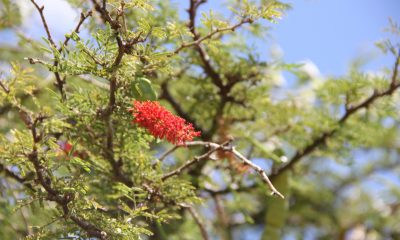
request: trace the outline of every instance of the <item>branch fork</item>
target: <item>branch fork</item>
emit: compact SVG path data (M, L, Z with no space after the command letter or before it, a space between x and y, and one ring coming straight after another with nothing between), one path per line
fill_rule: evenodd
M160 178L164 181L173 176L181 174L182 171L199 162L205 160L209 159L211 154L219 150L220 150L232 153L235 157L235 158L251 168L258 174L267 185L271 191L272 195L277 195L283 199L285 198L273 185L265 171L259 166L252 162L244 156L238 151L237 151L235 147L230 144L234 140L229 138L229 140L221 144L211 142L197 141L186 142L185 144L178 145L169 150L161 156L159 160L162 161L170 154L180 147L203 146L207 148L212 148L202 155L196 156L191 160L189 160L185 163L176 169L164 175Z

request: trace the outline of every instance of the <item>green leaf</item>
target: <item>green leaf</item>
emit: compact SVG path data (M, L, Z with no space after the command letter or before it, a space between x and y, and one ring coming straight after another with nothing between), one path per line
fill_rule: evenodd
M257 148L264 156L265 157L272 160L277 163L282 163L282 162L281 158L272 152L268 151L262 144L262 143L252 137L249 136L245 138L255 146L253 147Z
M84 171L89 172L91 171L90 166L90 164L77 157L73 157L71 160L71 163L75 165L76 165L84 170Z
M142 77L137 79L132 83L133 85L133 89L132 89L136 98L140 100L151 100L153 101L157 99L157 95L151 83L148 79Z

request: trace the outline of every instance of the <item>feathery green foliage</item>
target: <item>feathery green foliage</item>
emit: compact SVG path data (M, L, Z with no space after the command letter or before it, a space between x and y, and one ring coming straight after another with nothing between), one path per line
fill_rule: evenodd
M82 12L75 29L58 43L53 37L44 14L46 10L33 0L29 3L42 20L46 35L40 40L30 39L18 30L23 20L18 1L0 0L0 28L14 31L19 40L15 46L1 46L0 60L4 71L0 78L0 194L0 239L7 239L90 239L212 239L235 239L235 232L254 226L263 227L263 239L281 239L289 234L301 237L308 228L315 228L319 239L341 239L356 228L368 228L379 238L395 239L400 236L398 222L400 215L398 205L400 193L397 186L382 182L385 196L376 197L363 180L378 171L387 170L398 173L399 133L399 43L389 39L378 43L383 52L393 56L394 65L375 75L363 72L356 62L347 75L338 77L312 77L298 63L285 63L278 59L264 60L246 40L248 36L262 38L272 24L278 23L290 6L279 1L226 1L228 16L215 10L201 11L207 0L189 0L188 17L184 19L178 12L178 2L149 0L68 1L70 6ZM202 133L200 138L183 146L173 146L156 138L132 122L133 118L129 110L134 99L157 101L189 122ZM287 70L297 77L293 91L279 84L279 75ZM399 26L392 22L389 31L399 36ZM367 152L364 159L355 159L357 150ZM286 197L271 196L269 192ZM261 161L264 168L255 165Z

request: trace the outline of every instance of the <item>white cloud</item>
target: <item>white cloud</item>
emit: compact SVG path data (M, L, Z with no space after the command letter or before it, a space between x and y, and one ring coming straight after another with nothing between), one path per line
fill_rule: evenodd
M305 60L298 62L303 65L298 69L300 70L307 74L311 79L320 79L322 76L319 69L315 63L310 60Z
M50 30L55 41L63 40L65 34L71 32L75 26L78 19L79 15L66 1L60 0L36 0L39 6L44 6L44 14ZM17 4L19 5L22 16L24 20L23 25L23 29L26 29L27 34L35 37L39 37L43 36L44 31L42 23L39 14L30 1L22 0L17 0Z

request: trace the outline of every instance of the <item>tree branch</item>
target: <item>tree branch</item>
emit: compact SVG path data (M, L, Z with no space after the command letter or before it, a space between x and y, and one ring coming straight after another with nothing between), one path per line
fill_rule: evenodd
M80 32L80 28L83 23L88 17L92 16L92 12L91 10L86 13L86 14L82 12L80 15L80 19L77 25L73 31L73 33L78 33ZM62 45L62 46L59 47L58 51L61 51L62 49L62 47L66 47L67 46L69 41L71 38L68 34L65 39Z
M180 147L179 145L175 145L175 146L164 153L160 156L158 160L161 162L164 161L165 158L176 150Z
M62 45L57 49L57 47L53 39L43 12L44 10L44 6L40 6L34 1L36 0L31 0L31 1L39 13L42 21L42 23L47 35L47 38L53 48L58 50L59 52L61 51L63 47L67 46L68 43L71 37L67 36ZM66 100L66 95L64 91L65 78L65 76L63 80L58 72L54 72L55 78L56 78L56 82L55 84L59 91L61 95L61 99L62 101ZM80 28L83 23L92 13L90 10L87 14L81 13L80 19L77 25L74 30L75 33L79 33ZM31 64L40 63L44 63L43 61L31 58L27 58ZM55 60L53 64L54 67L58 67L59 61Z
M44 7L44 6L39 7L39 5L34 1L36 0L31 0L31 1L34 5L38 11L40 15L42 22L43 25L47 35L47 38L51 45L54 49L57 49L57 47L52 37L47 23L43 13ZM54 72L55 78L56 78L56 82L55 84L59 91L61 95L61 99L62 101L66 100L66 95L64 91L64 87L63 87L65 83L65 79L63 80L58 72ZM55 67L59 64L57 60L55 60L53 66L55 66ZM31 60L30 63L32 63Z
M34 119L31 129L33 140L34 142L32 150L28 155L28 159L34 166L38 181L40 185L44 188L48 195L47 200L55 202L63 209L64 217L69 218L85 231L86 231L89 236L94 237L101 239L106 239L106 234L94 225L86 220L71 213L68 204L75 199L73 195L65 193L63 194L57 190L52 187L52 180L47 174L45 167L41 165L36 147L36 145L41 139L38 137L36 128L38 123L44 119L41 117Z
M211 238L209 237L205 226L196 210L195 210L193 206L186 204L182 203L178 205L188 210L191 215L195 221L198 226L203 239L203 240L207 240Z
M196 28L196 18L198 7L202 4L206 2L206 0L190 0L190 5L188 11L189 17L189 21L188 26L190 30L193 35L193 42L188 43L184 43L178 48L174 52L175 54L188 47L195 46L195 49L199 54L203 69L210 78L213 84L218 87L219 91L220 98L221 98L215 115L212 120L211 128L207 132L203 132L205 136L203 139L210 140L215 132L218 126L218 120L223 114L226 103L232 101L232 98L229 97L229 93L235 83L231 82L224 84L223 80L219 73L215 69L212 65L210 58L203 46L200 44L204 41L211 38L219 33L230 31L234 31L241 26L247 23L252 23L254 19L248 18L243 18L237 23L229 27L222 28L218 28L210 32L206 36L201 36L197 33Z
M165 158L169 154L170 154L174 151L179 147L205 146L212 149L200 156L197 156L187 162L176 169L166 174L161 178L163 181L173 176L178 175L184 170L189 167L196 163L209 158L211 154L218 150L220 150L231 153L240 161L251 168L259 174L262 179L267 185L271 191L273 195L277 195L282 198L284 197L273 185L269 178L265 172L262 168L255 164L245 157L238 151L234 148L236 147L229 146L232 141L232 138L223 144L219 144L210 142L197 141L187 142L186 143L173 148L168 151L164 154L161 155Z
M168 173L164 174L161 178L162 182L173 176L178 175L184 170L197 163L201 161L206 160L210 157L211 154L221 149L222 149L232 141L233 140L230 140L220 145L219 144L213 145L204 142L206 147L214 146L212 149L203 154L199 156L195 156L192 160L188 160L187 162L176 169ZM193 146L192 143L194 142L189 142L185 145L189 146Z
M210 32L206 35L202 37L199 37L195 40L191 42L183 43L182 42L181 46L176 49L175 49L173 53L176 54L183 50L183 49L194 46L197 46L202 42L213 37L215 35L219 33L230 31L234 31L241 26L247 23L253 23L253 20L249 18L243 18L242 20L235 24L231 26L223 28L218 28Z
M315 138L310 144L301 150L297 151L288 164L287 164L273 172L270 178L272 179L284 172L288 170L293 168L302 158L310 154L320 146L325 144L327 139L333 136L339 129L342 126L346 123L347 119L356 113L361 109L367 108L377 100L383 97L392 95L400 86L400 82L397 80L398 76L398 70L400 62L400 48L398 54L396 57L392 75L389 88L383 91L375 90L372 95L360 103L356 105L352 106L347 106L346 111L343 116L339 119L337 123L337 127L330 130L322 133L319 137Z
M47 35L47 38L52 46L52 47L56 48L56 46L55 42L54 42L52 37L46 20L43 13L44 9L44 6L41 6L41 7L34 1L36 0L31 0L31 1L35 7L38 11L40 15L42 23Z
M121 9L116 19L112 18L109 12L106 8L106 1L102 0L102 5L95 0L91 0L95 9L100 15L104 22L110 24L111 28L115 31L115 37L118 47L118 52L111 66L110 70L109 100L106 108L101 111L101 115L104 120L106 127L106 137L103 149L105 157L111 165L113 170L113 173L117 181L121 182L129 186L133 184L131 180L123 174L122 170L123 160L116 160L114 154L114 128L112 120L112 115L115 108L116 100L116 93L118 89L117 75L117 71L122 61L124 55L130 51L135 44L146 40L147 37L142 39L139 34L139 36L130 40L123 41L120 35L120 31L121 25L118 19L119 16L123 15L123 4L121 4Z
M221 239L232 239L231 227L229 226L231 225L230 216L228 216L225 210L222 202L222 198L218 195L212 195L212 199L214 200L217 219L216 220L218 225L221 225L220 231L221 237Z
M35 119L26 111L22 107L18 106L20 116L26 127L26 128L30 129L33 141L32 150L27 156L28 160L33 164L34 168L34 172L36 173L37 181L45 190L48 194L46 199L54 202L58 204L63 209L64 217L70 219L81 228L86 231L89 236L98 238L102 240L106 238L106 233L98 228L96 226L80 217L77 216L71 213L68 205L74 198L73 194L64 193L64 194L57 190L52 187L52 179L48 174L46 168L42 165L38 155L37 148L37 144L42 140L43 134L37 132L37 125L44 121L48 117L40 114ZM6 168L0 163L0 167L6 172L6 175L11 177L31 189L35 192L37 190L32 187L34 186L24 182L27 180L22 178Z
M116 56L111 67L111 75L109 89L109 99L108 104L106 108L102 110L101 115L106 125L106 137L103 149L105 158L107 159L111 166L113 171L113 174L117 181L121 182L130 187L134 184L128 177L123 174L122 167L123 163L122 160L116 160L114 154L114 128L112 120L112 115L115 107L116 101L116 93L118 89L117 78L117 71L122 61L124 55L133 45L143 40L138 38L128 42L126 45L120 37L120 31L121 25L117 19L113 20L106 8L106 1L103 1L101 6L96 0L92 0L95 9L100 15L104 22L109 23L111 27L115 32L115 38L117 42L118 47L118 51Z
M229 27L223 28L217 28L206 35L202 37L196 32L196 20L197 10L199 6L208 1L204 0L190 0L190 5L188 10L189 18L188 27L193 35L194 42L184 43L173 52L176 54L187 47L195 46L196 51L199 53L203 68L205 72L210 78L213 84L218 87L220 96L221 98L215 115L212 120L211 128L207 131L197 124L195 120L190 117L183 109L180 105L172 96L168 89L168 84L166 81L161 85L162 91L161 97L169 102L178 114L192 123L196 129L201 130L203 140L210 140L218 126L218 120L223 114L226 103L235 100L229 96L229 93L235 83L230 82L226 85L224 84L222 79L218 72L214 68L206 51L201 44L204 41L211 38L216 34L228 31L234 31L244 24L253 22L252 18L244 18L239 22Z
M20 176L12 171L2 164L0 164L0 172L4 171L6 177L9 177L15 180L19 183L23 185L30 190L34 192L35 192L35 190L32 185L26 182L26 179Z
M217 30L210 32L207 36L202 37L197 33L196 26L196 20L197 10L200 5L207 1L201 0L190 0L190 6L188 10L189 17L189 21L188 26L190 30L193 35L193 42L189 43L183 43L179 48L174 51L175 54L188 47L195 46L195 48L199 54L202 62L204 71L209 75L215 85L221 89L223 86L223 82L219 74L214 69L211 64L210 59L204 48L200 44L201 42L210 38L214 35L218 33Z
M10 90L9 91L8 87L5 86L1 80L0 81L0 86L6 94L8 94Z
M120 28L121 28L121 24L116 20L112 19L107 9L106 8L106 1L103 0L102 7L96 0L92 0L92 2L96 11L99 13L104 22L105 22L109 23L112 29L117 30Z

